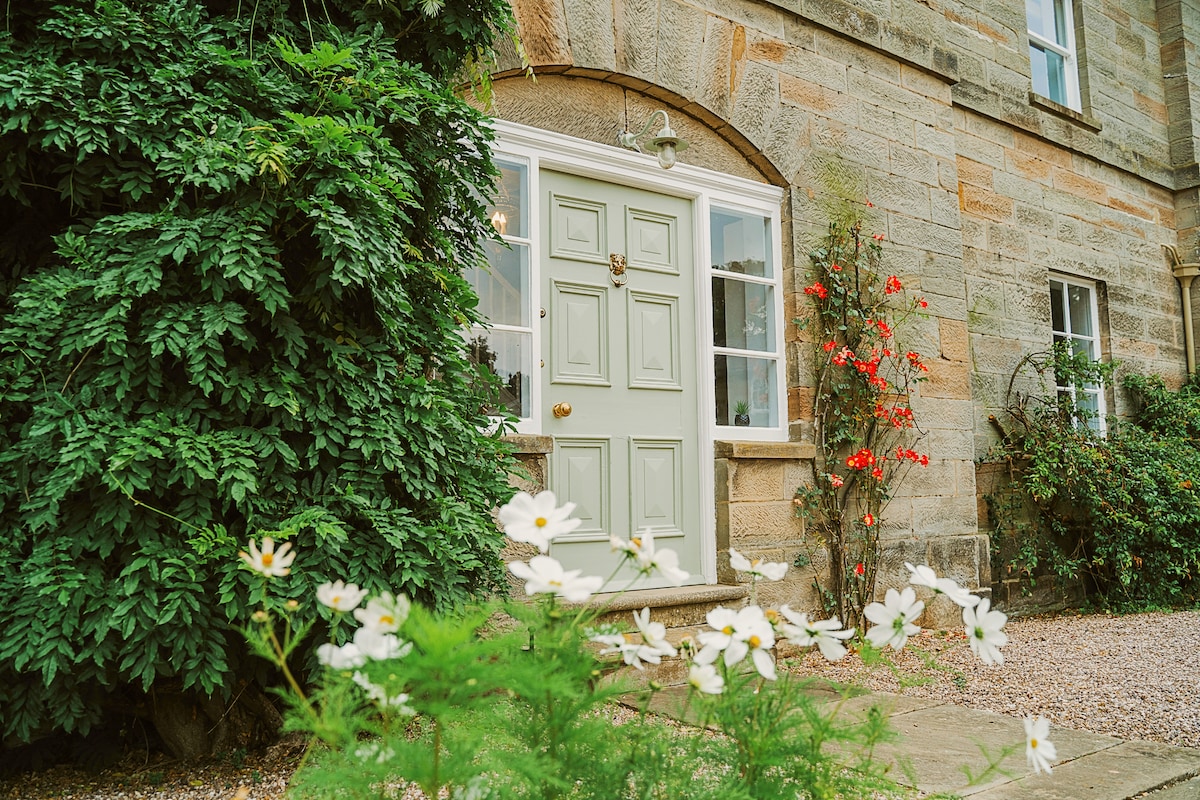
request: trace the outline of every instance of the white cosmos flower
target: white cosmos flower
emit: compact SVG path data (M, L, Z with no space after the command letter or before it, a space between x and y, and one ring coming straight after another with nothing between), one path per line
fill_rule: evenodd
M366 596L367 590L359 588L356 584L345 584L342 580L334 582L328 582L319 586L316 591L317 600L324 605L338 612L349 612L356 608Z
M732 666L750 655L759 674L770 680L774 680L776 676L774 663L768 651L775 646L775 631L759 606L748 606L738 611L720 607L709 612L707 619L713 631L701 632L698 637L703 646L695 658L697 664L711 664L723 652L725 666Z
M963 608L963 619L971 648L985 664L1003 664L1004 658L999 649L1006 645L1008 640L1003 628L1007 620L1007 615L1002 612L990 609L990 599L981 598L976 608Z
M528 595L543 593L560 596L570 602L583 602L589 599L591 594L599 590L603 583L603 578L596 576L580 577L581 570L564 571L560 562L550 556L535 556L527 563L518 561L509 563L509 570L519 578L526 580L525 591Z
M250 568L268 578L286 576L290 571L290 567L295 557L295 553L288 552L292 546L290 542L283 543L276 553L273 539L265 536L262 540L262 548L261 553L252 538L248 543L250 553L241 550L238 555Z
M982 599L970 593L967 589L951 579L947 578L939 578L937 582L936 591L947 596L952 601L963 608L974 608Z
M569 518L576 504L569 502L557 507L555 494L550 491L542 491L536 497L520 491L499 510L499 519L508 537L517 542L533 544L543 553L548 552L550 542L555 536L572 531L580 525L582 520Z
M652 533L648 530L632 540L631 544L637 547L637 551L635 555L640 571L647 575L656 571L673 584L680 587L690 574L678 567L679 560L676 552L668 548L656 550Z
M843 630L839 618L833 618L821 621L810 621L807 614L795 612L785 605L778 610L789 621L779 628L790 643L804 647L817 646L824 657L831 661L841 660L848 651L841 641L853 636L854 628Z
M357 671L352 676L353 681L365 691L368 697L384 708L393 708L402 714L411 715L416 713L415 709L408 706L409 694L401 692L394 694L389 694L385 687L375 684L363 672Z
M366 657L353 642L339 646L329 643L318 646L316 654L319 663L335 670L353 669L362 666L366 661Z
M927 565L916 566L906 561L904 565L912 574L909 583L916 586L923 586L937 591L938 585L938 578L935 571Z
M1049 721L1040 716L1035 719L1028 717L1024 720L1026 738L1026 752L1028 764L1036 774L1043 770L1050 775L1052 763L1057 759L1056 748L1047 738L1049 734Z
M647 644L631 642L623 634L599 634L589 637L591 641L607 646L600 651L599 655L620 654L625 664L644 671L643 661L654 664L659 664L663 655L668 655ZM673 648L670 654L674 654Z
M789 566L782 562L767 562L763 559L749 559L732 547L729 550L731 567L737 571L747 573L754 578L775 581L783 579Z
M650 621L650 607L646 607L640 612L633 612L635 624L646 646L653 649L656 653L662 656L673 657L677 655L677 650L666 640L666 628L664 624Z
M889 646L896 650L902 649L910 636L916 635L921 628L912 622L924 611L924 602L916 600L914 589L907 587L901 593L892 588L887 591L884 603L873 602L864 609L864 615L876 625L866 632L867 639L877 648Z
M692 664L689 669L688 684L698 692L715 695L722 693L725 681L712 664Z
M396 635L389 633L383 633L368 627L363 627L356 631L352 642L364 656L373 660L388 660L402 657L411 652L412 643L403 643Z
M366 607L354 610L354 616L363 626L379 633L395 633L407 618L411 605L408 599L403 595L397 596L385 591L378 596L369 600Z

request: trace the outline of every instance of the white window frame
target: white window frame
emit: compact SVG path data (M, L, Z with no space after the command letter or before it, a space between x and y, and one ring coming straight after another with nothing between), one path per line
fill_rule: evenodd
M539 335L540 327L532 310L538 306L530 296L536 293L537 286L531 285L523 299L526 305L524 316L529 322L529 327L502 324L489 322L485 325L474 325L469 328L468 335L493 331L526 334L530 334L530 368L527 377L530 383L529 409L532 416L519 418L515 428L518 433L536 433L536 412L539 407L540 395L538 366L533 362L539 350ZM531 197L535 196L532 189L532 168L527 158L496 153L495 162L511 166L524 167L526 171L526 182L525 191L529 193L528 197L523 197L527 237L500 232L501 237L506 244L514 244L526 247L529 260L529 278L532 283L534 250L533 242L535 241L533 224L536 216L532 210ZM501 417L495 416L494 421L497 426Z
M1098 283L1053 273L1049 277L1049 288L1052 298L1056 291L1060 291L1060 300L1062 304L1064 330L1054 329L1053 318L1051 314L1052 340L1055 344L1061 340L1066 341L1074 351L1076 342L1086 342L1095 361L1099 362L1103 360L1098 299ZM1103 384L1094 388L1078 387L1073 384L1059 384L1056 379L1056 393L1066 393L1071 399L1072 404L1077 406L1077 398L1080 393L1094 396L1096 400L1096 411L1095 430L1103 436L1106 432L1106 392ZM1073 287L1088 291L1088 310L1092 335L1086 336L1072 332L1072 324L1069 291ZM1055 284L1061 285L1061 290L1056 290Z
M533 367L536 375L543 350L537 311L541 308L540 283L542 223L537 212L541 191L539 181L540 171L546 168L691 200L693 205L693 240L696 317L693 341L697 343L700 480L703 507L715 508L714 470L701 465L713 463L714 441L720 438L783 442L788 440L786 344L784 315L781 210L785 192L779 187L680 163L668 171L661 168L655 157L498 119L491 123L496 135L493 152L502 158L528 163L530 272L530 310L533 315ZM767 428L716 426L715 405L711 251L709 235L710 216L713 205L723 210L760 215L770 222L774 277L776 340L778 359L776 389L777 425ZM715 514L703 514L701 565L707 584L716 583L716 547ZM519 421L517 432L539 434L544 413L540 377L531 384L531 418Z
M1030 4L1039 5L1042 10L1043 18L1055 18L1058 7L1062 8L1065 43L1060 43L1047 38L1029 26L1027 16L1027 31L1030 42L1030 57L1032 62L1033 56L1032 51L1035 47L1052 52L1064 59L1065 102L1061 103L1076 111L1082 111L1073 7L1072 0L1027 0L1027 9ZM1053 102L1062 102L1054 98L1046 97Z

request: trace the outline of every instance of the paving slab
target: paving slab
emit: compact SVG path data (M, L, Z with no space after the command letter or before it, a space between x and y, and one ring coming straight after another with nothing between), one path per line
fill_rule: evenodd
M1200 773L1200 750L1142 741L1129 741L1086 756L1055 765L1052 776L1027 776L1008 784L971 796L971 800L1127 800L1148 791ZM1187 783L1182 794L1169 800L1199 800L1200 793L1187 794ZM1051 730L1055 743L1062 739L1061 729Z
M1145 796L1142 800L1200 800L1200 777L1171 786L1171 787L1159 790Z
M927 792L951 792L970 799L1008 797L1003 794L988 796L987 791L1007 786L1027 773L1024 724L1022 719L946 704L937 705L892 715L890 721L901 737L899 741L878 750L879 758L893 760L902 776L897 774L897 780ZM1109 750L1122 744L1118 738L1054 727L1051 734L1059 760L1069 760ZM969 779L962 767L969 768L976 781ZM1100 800L1089 795L1079 795L1080 800ZM996 769L987 769L993 761L997 763ZM981 783L977 776L986 775Z
M1055 744L1058 758L1051 775L1032 775L1026 763L1023 719L903 695L879 693L845 695L817 683L803 689L827 707L836 707L839 716L852 723L873 707L884 711L899 736L896 742L877 748L874 756L894 765L893 776L900 783L919 788L922 793L945 793L975 800L1200 800L1200 750L1142 741L1123 741L1118 738L1052 726L1049 739ZM654 694L649 710L695 724L697 720L687 701L688 687L672 687ZM635 707L645 701L645 694L633 694L622 700ZM981 778L968 779L963 767Z

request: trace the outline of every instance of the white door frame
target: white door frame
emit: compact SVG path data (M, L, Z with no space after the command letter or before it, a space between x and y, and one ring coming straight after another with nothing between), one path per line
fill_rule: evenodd
M544 168L693 200L694 259L698 265L711 264L708 219L713 202L722 208L761 215L771 220L777 274L783 272L780 215L783 192L781 188L685 164L663 171L655 157L510 122L495 120L492 124L496 132L495 153L518 158L528 163L531 309L541 308L538 244L541 224L537 210L540 196L539 171ZM716 584L716 520L713 451L717 428L712 412L714 408L711 271L707 267L695 269L697 372L701 384L697 396L699 420L698 441L701 496L701 562L705 583ZM739 428L737 438L765 441L787 441L786 362L778 365L777 394L780 424L777 428ZM541 380L531 380L531 418L520 431L540 434L542 411ZM541 325L534 325L532 342L534 361L542 354ZM782 285L777 286L778 336L783 336Z

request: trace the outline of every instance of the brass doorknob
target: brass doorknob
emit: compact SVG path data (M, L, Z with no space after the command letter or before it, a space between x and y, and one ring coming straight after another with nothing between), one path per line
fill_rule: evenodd
M552 412L555 417L560 418L569 416L572 412L572 407L569 403L563 402L558 402L552 408Z

